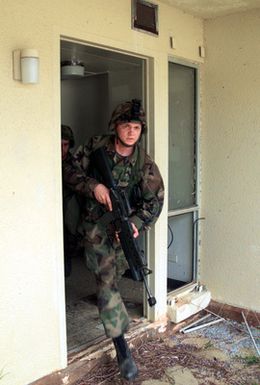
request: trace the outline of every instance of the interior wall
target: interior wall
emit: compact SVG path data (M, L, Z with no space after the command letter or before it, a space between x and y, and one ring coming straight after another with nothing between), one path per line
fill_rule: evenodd
M92 135L100 135L108 132L108 122L115 107L124 100L130 100L134 98L138 98L142 99L142 71L140 67L133 70L110 71L106 74L91 76L80 79L67 79L61 81L61 123L70 126L74 132L75 140L75 149L80 145L86 142Z
M203 104L204 118L202 134L202 215L206 220L201 222L202 229L201 258L201 280L208 285L215 300L259 311L260 307L259 289L260 285L260 207L259 203L260 189L260 134L259 125L260 119L259 98L260 80L259 71L260 65L259 30L260 10L209 20L205 24L206 59L205 64L205 82L203 86L204 100Z
M131 2L127 0L77 0L70 2L45 0L7 1L1 0L0 68L0 83L2 96L0 100L1 122L1 161L0 170L2 181L0 192L1 211L0 228L1 239L0 248L0 354L1 360L0 367L6 375L1 379L1 385L22 385L27 384L51 372L66 366L67 361L63 259L61 171L60 135L60 38L64 36L80 41L149 57L149 82L148 94L149 138L153 156L162 172L167 192L168 102L168 55L181 57L188 60L201 62L198 52L198 46L203 44L203 30L202 21L159 2L159 37L131 30ZM151 234L152 245L151 254L154 281L153 288L158 303L151 317L158 319L166 313L166 288L161 283L167 272L167 200L163 211ZM40 63L40 79L37 85L25 85L18 81L14 81L12 75L12 50L35 47L39 51ZM170 49L169 42L169 33L174 34L177 49Z
M98 135L107 131L107 123L109 119L108 108L109 105L108 100L109 95L108 82L108 74L92 76L83 79L67 80L62 80L61 83L61 120L62 124L69 125L73 130L75 137L75 148L81 144L85 143L92 135Z
M114 71L109 73L109 92L110 90L109 99L109 114L110 116L116 106L124 100L131 100L134 98L138 98L143 100L143 94L142 85L143 87L142 78L142 72L141 68L133 70L129 71L130 70L124 71Z

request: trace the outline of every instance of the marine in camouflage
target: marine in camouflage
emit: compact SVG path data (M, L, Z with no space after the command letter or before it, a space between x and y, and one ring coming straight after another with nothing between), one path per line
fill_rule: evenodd
M142 128L141 136L146 129L145 115L138 100L133 100L118 106L113 113L109 125L111 134L104 136L96 136L90 139L89 143L79 148L74 155L73 166L65 168L65 177L70 188L85 197L85 203L80 230L84 238L85 255L87 267L96 275L98 307L101 319L107 336L113 338L120 336L126 331L129 325L129 318L125 307L118 289L118 282L128 265L119 242L115 238L113 223L107 224L105 220L107 209L95 199L94 192L95 187L102 182L96 172L95 165L91 164L91 153L100 147L104 147L107 154L114 179L119 187L124 190L129 199L131 210L130 220L140 231L149 229L151 225L155 223L162 210L164 198L164 185L158 167L146 152L141 148L139 140L130 156L124 157L118 154L115 149L115 141L117 137L116 126L122 122L140 122Z
M78 170L74 164L74 159L70 151L70 150L74 145L74 137L72 129L68 126L62 125L61 128L62 150L62 160L63 204L63 226L64 248L64 258L65 276L68 277L71 273L72 264L71 262L72 258L80 253L82 254L82 249L80 246L80 236L77 231L77 229L79 224L81 208L78 194L75 194L76 188L84 179L82 172L82 170Z

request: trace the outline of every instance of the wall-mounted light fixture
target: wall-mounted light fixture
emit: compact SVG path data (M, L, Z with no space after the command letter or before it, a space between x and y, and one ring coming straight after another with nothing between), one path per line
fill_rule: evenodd
M34 49L25 49L21 50L13 50L13 76L14 80L19 80L23 82L21 83L28 84L33 84L38 83L39 79L39 60L38 51Z

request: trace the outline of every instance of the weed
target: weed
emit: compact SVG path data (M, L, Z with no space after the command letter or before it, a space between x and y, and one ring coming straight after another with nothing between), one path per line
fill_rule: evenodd
M9 373L5 372L4 373L4 368L1 368L0 371L0 382L3 378L4 377Z
M3 367L0 371L0 381L5 375L4 370Z
M247 356L243 358L243 362L244 361L246 365L251 366L249 365L260 364L260 357L258 357L254 355L250 356ZM260 385L258 384L251 384L254 385Z
M210 348L214 347L213 343L210 341L208 341L204 346L205 351L206 349L210 349Z

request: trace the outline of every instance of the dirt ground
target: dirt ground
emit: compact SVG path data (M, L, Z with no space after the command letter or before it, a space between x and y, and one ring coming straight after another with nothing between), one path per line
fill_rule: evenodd
M260 385L260 359L245 325L232 321L227 320L217 324L205 327L199 330L184 334L179 331L171 323L163 330L149 330L129 341L133 356L139 369L139 375L132 385L190 385ZM118 370L114 349L103 357L102 362L98 359L90 371L76 382L75 385L125 385L130 383L121 379ZM260 345L260 325L250 329L258 346Z

